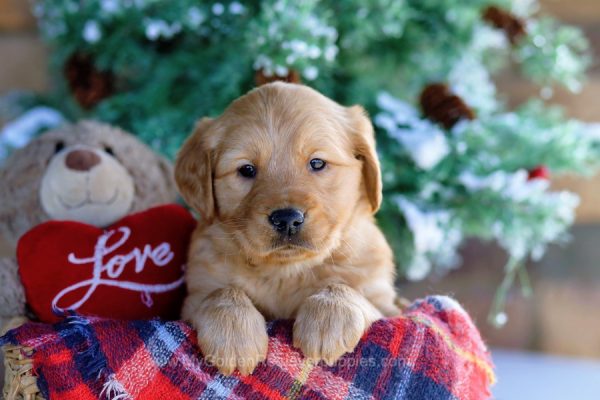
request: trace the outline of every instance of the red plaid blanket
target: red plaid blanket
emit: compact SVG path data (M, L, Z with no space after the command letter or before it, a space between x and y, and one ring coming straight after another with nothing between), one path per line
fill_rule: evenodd
M270 338L268 357L251 376L241 376L237 372L229 378L218 374L215 368L203 362L200 356L194 331L184 322L140 321L121 321L73 316L56 325L29 323L8 333L0 339L0 345L10 343L33 348L34 367L42 393L48 399L214 399L373 399L455 400L485 399L490 397L489 387L495 380L488 352L470 318L454 300L443 296L433 296L416 302L402 317L377 321L365 335L354 352L346 355L335 365L330 367L322 363L314 365L303 358L301 353L291 345L292 321L276 321L267 325Z

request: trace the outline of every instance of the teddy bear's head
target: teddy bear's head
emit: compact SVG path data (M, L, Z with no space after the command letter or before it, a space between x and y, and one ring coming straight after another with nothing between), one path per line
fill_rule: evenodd
M48 220L74 220L101 227L107 226L129 213L143 210L159 204L172 202L177 198L171 164L133 136L119 129L98 122L84 121L77 124L65 126L41 135L23 148L13 153L0 171L0 233L9 241L15 243L21 235L34 226Z

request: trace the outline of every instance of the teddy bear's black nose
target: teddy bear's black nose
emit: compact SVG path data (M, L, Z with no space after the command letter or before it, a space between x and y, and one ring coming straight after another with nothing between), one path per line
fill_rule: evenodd
M290 236L294 235L299 231L301 226L304 222L304 214L298 209L287 208L285 209L279 209L272 212L268 218L271 224L277 232Z
M82 149L70 151L65 160L66 166L70 169L78 171L88 171L101 162L100 157L95 153L91 151Z

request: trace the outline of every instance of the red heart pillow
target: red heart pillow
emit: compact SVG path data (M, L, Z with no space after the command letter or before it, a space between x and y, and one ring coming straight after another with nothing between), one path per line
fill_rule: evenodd
M78 313L120 319L145 319L155 317L177 320L185 293L184 269L191 234L195 226L195 220L189 212L179 205L165 205L127 216L105 229L74 221L50 221L39 225L27 232L18 242L17 257L21 279L25 289L27 301L35 314L44 322L55 322L59 320L53 309L59 311L73 310Z

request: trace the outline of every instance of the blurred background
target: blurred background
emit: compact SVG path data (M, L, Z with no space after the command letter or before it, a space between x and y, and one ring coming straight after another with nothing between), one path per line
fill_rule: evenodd
M506 261L505 254L493 245L471 242L463 249L464 267L451 273L437 282L425 282L403 285L404 293L410 293L409 297L419 296L426 292L442 292L453 293L467 308L476 319L490 346L532 350L553 354L600 359L600 267L600 175L592 178L578 178L570 177L553 179L553 188L572 190L580 195L582 200L577 212L576 223L572 230L572 241L564 247L555 247L539 262L529 266L535 294L532 298L523 298L518 290L513 290L508 300L507 309L510 321L504 328L496 329L485 323L485 317L496 285L501 281L502 269ZM600 66L597 59L600 54L600 2L596 0L541 0L542 11L553 15L562 21L581 27L588 38L593 50L594 62L589 72L589 79L581 93L573 94L557 88L553 101L563 106L570 116L591 122L600 121ZM500 92L504 92L512 105L517 105L538 92L538 88L521 79L518 74L508 71L496 79Z
M442 278L429 278L420 282L400 282L401 294L410 299L433 293L451 294L457 298L472 315L489 345L498 350L499 380L498 398L512 399L507 383L512 379L522 379L532 370L518 368L531 361L519 359L518 353L505 352L500 349L542 353L578 359L600 360L600 232L600 176L589 178L562 178L552 180L553 187L573 190L581 196L582 201L577 212L577 221L572 230L572 241L564 247L553 247L540 262L528 265L535 295L526 299L517 288L509 293L506 309L510 321L502 328L493 328L485 321L495 291L502 279L507 255L495 245L470 240L461 250L465 265ZM49 88L47 69L48 51L38 36L35 21L30 12L30 3L20 0L0 0L0 96L16 89L25 89L43 92ZM595 59L600 53L600 0L541 0L542 10L563 21L581 27L591 42ZM560 89L555 90L554 102L564 106L568 115L589 122L600 121L600 66L595 62L590 70L589 79L581 93L575 95ZM539 93L539 89L509 70L501 74L496 80L500 92L504 93L512 105L518 105L526 99ZM546 366L557 360L559 369L572 368L571 372L580 376L596 372L600 378L600 367L595 363L566 364L555 358L546 360ZM10 250L0 239L0 256L10 255ZM544 398L538 391L525 398Z

